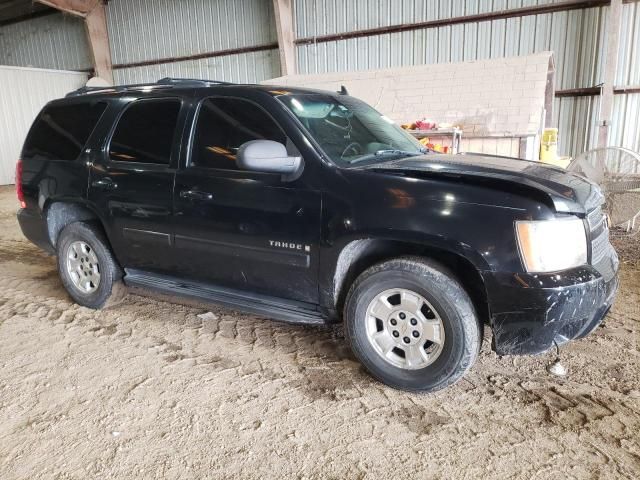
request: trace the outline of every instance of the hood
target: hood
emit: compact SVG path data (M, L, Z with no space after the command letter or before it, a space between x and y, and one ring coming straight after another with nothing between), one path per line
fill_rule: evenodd
M427 154L419 156L369 165L360 168L371 170L394 172L401 171L407 175L419 178L431 178L435 176L462 177L467 179L488 180L493 179L537 190L548 196L557 212L584 214L602 203L604 199L599 187L592 182L560 168L537 162L505 157L474 154L443 155L438 154Z

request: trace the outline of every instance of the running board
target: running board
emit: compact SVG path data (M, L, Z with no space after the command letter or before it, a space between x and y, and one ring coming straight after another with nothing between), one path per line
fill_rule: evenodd
M262 316L290 323L322 325L327 323L321 314L310 304L220 287L203 283L187 281L173 277L132 269L125 269L124 283L128 286L146 288L168 294L194 298L206 302L220 305L245 312Z

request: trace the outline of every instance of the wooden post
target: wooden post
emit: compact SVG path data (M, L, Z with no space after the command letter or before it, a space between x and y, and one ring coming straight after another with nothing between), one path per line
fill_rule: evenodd
M608 143L608 135L613 112L614 86L616 72L621 22L622 4L622 0L612 0L609 8L607 38L607 48L604 69L604 76L600 99L600 108L597 146L600 148L606 147Z
M94 68L96 75L113 85L112 61L108 37L107 25L104 5L100 3L88 13L85 19L85 23L91 49L93 60Z
M112 66L111 54L109 45L105 11L104 5L101 0L36 0L38 2L67 13L81 17L85 20L85 24L93 61L94 68L96 75L113 84Z
M297 73L296 68L295 54L294 35L293 17L292 0L273 0L280 57L281 71L281 75L291 75Z

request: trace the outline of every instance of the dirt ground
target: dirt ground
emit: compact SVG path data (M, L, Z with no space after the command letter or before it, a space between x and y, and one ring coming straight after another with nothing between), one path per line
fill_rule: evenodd
M544 369L554 356L500 358L490 350L488 330L480 359L462 382L433 395L415 395L392 390L371 379L354 359L337 330L292 326L213 307L217 320L203 321L196 316L208 310L204 307L174 304L130 293L121 305L99 313L71 303L58 278L54 260L23 239L15 219L16 202L12 188L0 188L0 479L173 478L307 478L330 479L444 478L451 479L502 478L547 479L640 478L640 270L638 241L623 243L622 289L610 316L593 335L562 348L562 359L570 374L565 378L553 378Z

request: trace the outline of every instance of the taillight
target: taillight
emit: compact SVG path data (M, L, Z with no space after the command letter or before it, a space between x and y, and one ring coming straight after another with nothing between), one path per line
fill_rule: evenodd
M26 208L26 203L24 199L24 194L22 186L22 182L23 170L22 160L18 160L16 167L15 184L17 197L20 204L21 208Z

